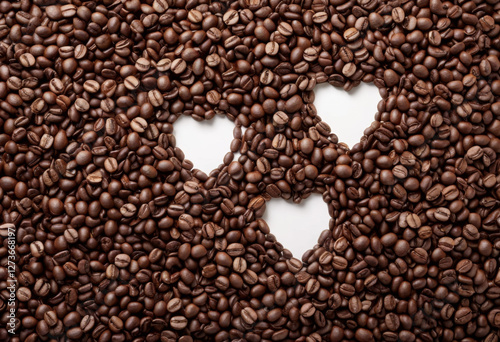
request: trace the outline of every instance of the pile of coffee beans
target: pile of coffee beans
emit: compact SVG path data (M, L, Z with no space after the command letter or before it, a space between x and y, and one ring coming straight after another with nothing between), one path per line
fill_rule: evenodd
M0 341L190 342L195 341L361 341L477 341L498 342L500 335L500 3L496 0L253 0L221 1L195 0L0 0ZM381 96L375 120L358 143L349 149L321 119L314 105L314 86L325 82L348 91L362 82L375 83ZM331 216L330 224L300 260L279 243L262 217L267 202L279 197L299 202L313 193L321 193ZM176 143L173 127L180 114L204 121L222 114L235 123L234 138L221 166L207 174L195 168ZM8 230L9 226L16 230L16 336L8 332Z

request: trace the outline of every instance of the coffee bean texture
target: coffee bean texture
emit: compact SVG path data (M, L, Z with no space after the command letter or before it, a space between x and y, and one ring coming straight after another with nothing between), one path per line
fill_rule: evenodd
M226 1L190 0L33 0L0 1L0 341L192 342L197 341L299 341L499 342L500 335L500 3L496 0L303 0L248 0ZM350 150L315 109L314 86L325 82L348 91L363 82L376 84L381 95L374 121ZM268 202L279 197L298 203L314 192L322 194L332 220L304 256L294 256L274 236L262 216ZM207 174L197 169L177 144L173 129L181 114L201 122L222 114L234 123L233 139L219 167ZM16 336L8 333L8 231L14 225L16 233Z

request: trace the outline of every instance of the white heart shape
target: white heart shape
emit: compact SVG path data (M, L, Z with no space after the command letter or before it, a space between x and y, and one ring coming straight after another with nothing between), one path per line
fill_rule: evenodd
M330 218L327 205L320 194L313 193L299 204L279 198L274 198L267 202L263 218L268 224L270 231L284 247L293 253L294 257L300 259L307 250L312 249L317 242L320 235L323 230L329 229L329 224Z
M176 146L180 148L184 153L186 158L192 162L195 168L200 170L208 174L222 164L224 156L230 151L230 145L233 138L233 131L236 125L223 115L216 115L213 119L206 121L197 121L188 116L183 115L173 124L176 141Z
M378 89L375 85L363 83L348 92L340 88L337 88L327 83L322 83L314 88L315 96L314 104L318 114L331 128L332 133L336 134L340 142L346 143L350 148L360 141L365 129L369 127L374 120L374 116L377 111L377 105L381 99Z

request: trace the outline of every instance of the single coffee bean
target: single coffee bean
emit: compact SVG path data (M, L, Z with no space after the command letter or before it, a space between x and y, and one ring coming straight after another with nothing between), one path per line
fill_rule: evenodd
M155 107L161 106L162 105L164 101L162 96L160 92L157 90L153 90L149 92L148 93L148 98L151 104Z
M472 312L470 308L468 307L461 307L455 312L454 319L455 323L461 325L466 324L471 320L472 316Z
M120 318L116 316L112 316L109 321L109 325L108 323L109 328L112 332L117 333L121 332L123 328L123 322Z
M52 146L54 142L54 137L48 134L43 134L40 140L39 144L42 149L50 149Z
M130 218L128 217L132 217L136 214L137 210L136 206L131 203L126 203L128 204L124 204L120 209L120 213L125 217Z
M439 208L438 208L434 214L434 216L437 220L442 221L446 221L450 218L451 214L450 210L447 208L441 207Z
M120 254L115 257L114 264L119 268L126 268L130 264L131 258L126 254Z
M135 76L131 75L129 76L127 76L124 80L124 86L129 90L135 90L139 88L140 84L140 82Z
M75 107L77 111L81 112L85 112L89 110L90 106L88 102L84 99L82 98L80 98L75 101Z
M156 66L157 70L161 72L165 72L169 70L171 66L172 63L170 59L166 58L164 58L162 59L156 63Z
M307 317L312 317L316 311L316 308L311 304L313 303L307 302L309 303L305 303L300 309L300 314L304 317L309 318Z
M17 291L16 293L17 297L18 300L22 302L26 302L30 300L32 295L30 289L26 287L20 287Z
M352 42L356 40L360 37L360 32L355 28L350 28L346 30L343 35L344 39L348 42Z
M173 60L171 64L170 69L174 74L179 74L183 73L186 69L187 67L187 63L183 60L178 58L178 59Z
M170 325L173 329L177 330L181 330L185 328L187 326L188 322L188 320L183 316L173 316L170 320Z
M226 25L229 26L235 25L239 20L239 15L237 11L230 9L224 13L223 20Z
M247 263L245 259L241 257L236 257L233 262L233 267L234 271L238 273L242 273L246 271L247 267Z
M21 63L23 67L28 68L34 66L36 62L35 57L30 53L24 53L19 57L20 63Z
M281 22L278 27L278 32L284 36L288 36L292 35L293 31L293 29L291 25L285 22Z
M106 278L109 279L115 280L116 279L119 277L119 271L118 267L112 264L106 268ZM116 263L116 258L115 261Z
M253 325L256 321L258 319L258 315L257 314L252 308L248 307L245 308L241 310L241 317L244 322L250 325Z
M179 311L182 307L182 303L180 299L178 298L172 298L167 304L167 311L173 313Z
M38 279L35 284L34 286L34 290L35 294L41 297L45 297L49 292L51 287L50 284L42 279Z
M68 243L72 244L77 242L79 238L77 230L73 228L69 228L64 231L64 237Z
M56 312L52 311L46 311L43 316L44 321L50 326L48 327L54 327L58 322L58 320Z
M44 244L40 241L35 241L30 244L30 250L33 257L38 258L44 255Z
M86 333L91 331L94 326L96 321L94 316L90 315L85 315L80 322L80 328Z
M130 122L130 126L135 132L142 133L145 131L148 125L146 120L142 118L138 117L139 118L135 118Z

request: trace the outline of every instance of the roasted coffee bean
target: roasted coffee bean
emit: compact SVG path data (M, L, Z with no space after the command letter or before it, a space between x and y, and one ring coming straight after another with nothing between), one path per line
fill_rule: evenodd
M157 90L153 90L148 93L148 98L151 104L155 107L161 106L162 105L164 101L162 96L160 92Z
M83 332L87 332L91 331L95 324L95 320L94 316L89 315L85 315L80 322L80 329L84 330L83 331Z
M89 110L90 106L88 102L84 99L82 98L80 98L75 101L75 107L77 111L81 112L85 112Z
M252 308L248 307L247 307L241 310L241 317L244 322L250 325L253 325L256 321L258 319L258 315L257 314Z
M116 172L118 169L118 163L115 158L111 157L108 157L104 162L104 167L107 172L112 173Z
M28 68L34 66L36 62L35 57L30 53L23 53L19 58L20 62L23 67Z
M109 321L109 323L108 325L110 330L115 333L119 333L122 331L123 327L123 322L120 318L116 316L112 316Z
M470 308L468 307L461 307L455 312L454 319L455 323L461 325L466 324L471 320L472 316L472 312Z
M48 327L54 327L58 322L58 320L56 312L52 311L46 311L43 316L44 321L50 326Z
M30 300L31 298L31 291L29 288L25 287L20 287L17 291L16 293L17 297L18 300L22 302L26 302Z
M38 258L44 255L44 244L40 241L35 241L30 244L30 248L31 254L33 257Z
M38 279L34 285L34 293L39 296L42 297L44 297L48 295L51 288L50 284L42 279Z
M52 146L54 142L54 137L48 134L43 134L40 139L40 140L39 144L42 149L50 149Z
M124 86L129 90L135 90L140 86L140 82L135 76L131 75L129 76L127 76L124 80Z
M179 316L175 316L170 319L170 325L173 329L177 330L181 330L185 328L187 326L188 322L189 321L185 318L187 317Z
M125 217L132 217L136 214L137 208L131 203L127 203L120 208L120 213Z
M180 299L178 298L172 298L167 304L167 310L172 313L176 312L180 310L182 306L182 303Z
M130 128L134 130L135 132L142 133L145 131L148 125L146 120L142 118L138 117L139 118L134 118L130 123Z
M120 268L124 268L128 266L130 263L131 259L128 255L124 254L120 254L116 256L114 262L116 266Z

